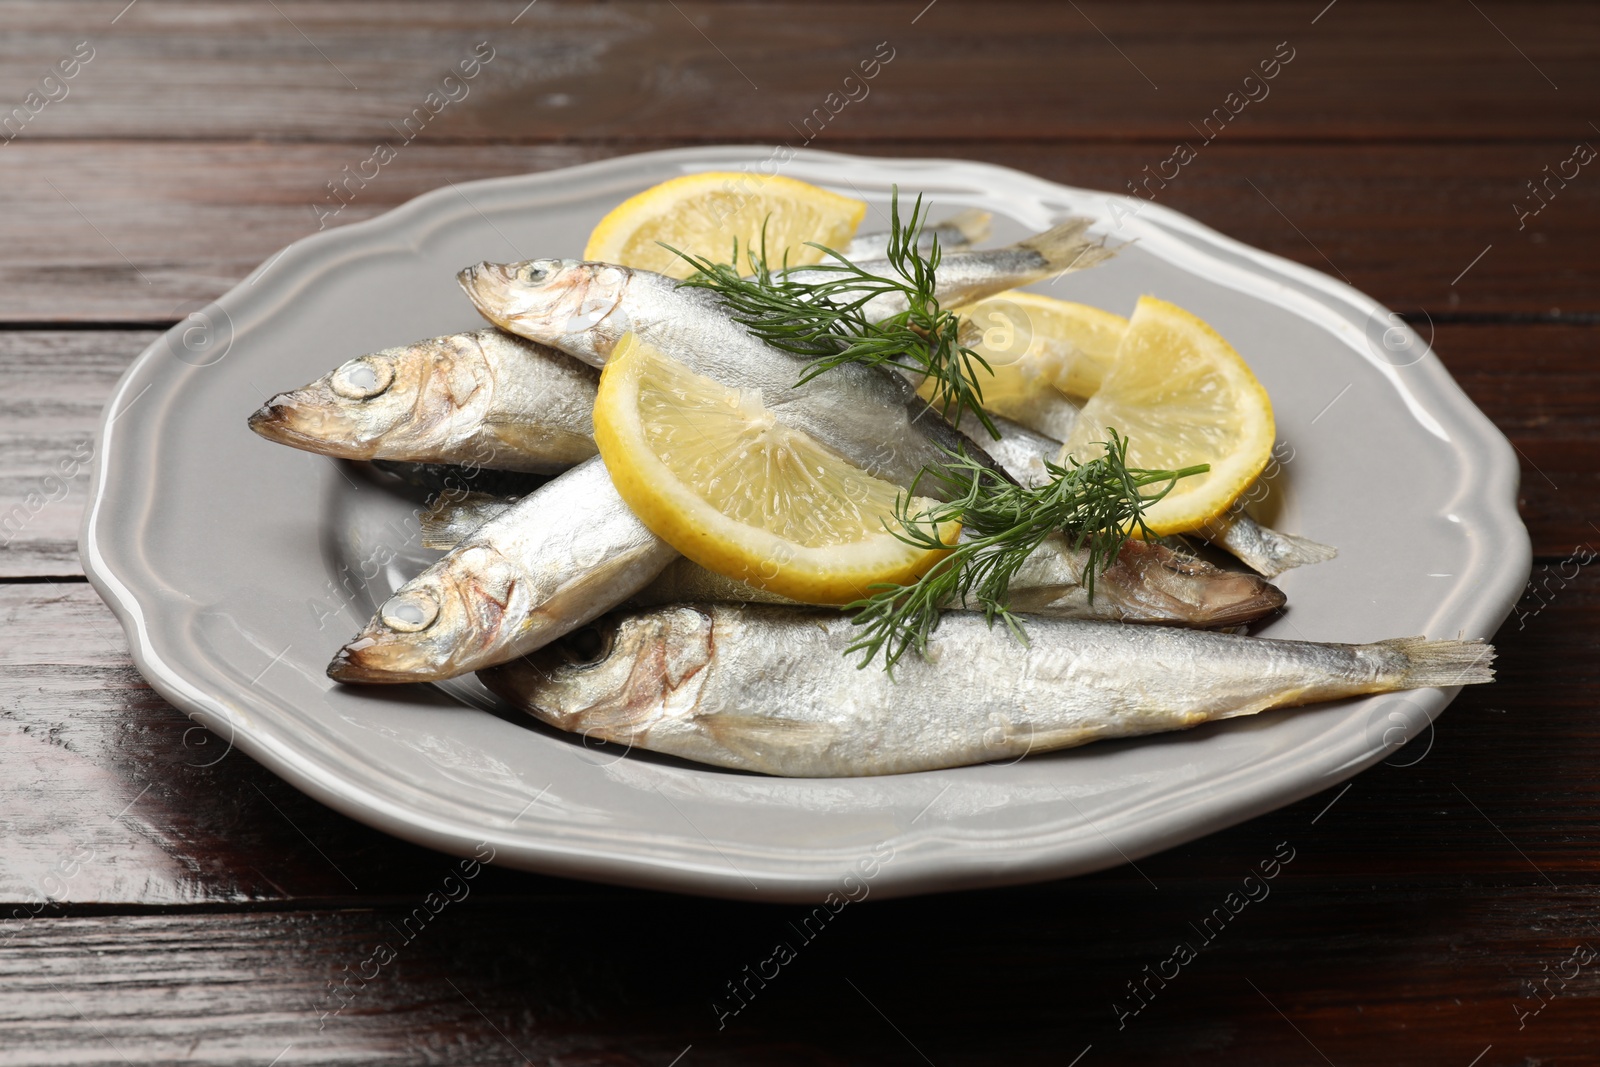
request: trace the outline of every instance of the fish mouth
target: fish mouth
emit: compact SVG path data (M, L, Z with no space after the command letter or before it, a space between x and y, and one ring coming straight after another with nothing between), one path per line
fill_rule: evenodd
M248 417L247 424L252 431L267 440L306 451L346 459L372 459L371 451L356 441L359 428L354 424L331 416L326 398L302 389L274 395Z
M447 665L429 665L420 658L414 648L402 646L363 634L340 649L327 666L327 677L343 684L395 684L442 681L464 672L452 669Z
M260 436L276 443L289 443L288 438L295 434L294 418L296 409L289 394L278 394L261 405L248 419L249 428Z
M522 683L527 668L519 661L513 661L482 669L476 672L476 676L491 692L519 708L526 707L530 702L530 694Z
M504 328L508 320L501 312L513 280L513 273L508 269L509 265L484 261L460 270L457 275L458 282L475 307L485 318Z

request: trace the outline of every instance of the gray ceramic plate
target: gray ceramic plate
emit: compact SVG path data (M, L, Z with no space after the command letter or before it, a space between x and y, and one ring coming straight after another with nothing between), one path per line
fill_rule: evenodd
M376 219L301 240L152 346L132 365L107 408L81 550L88 577L124 622L138 667L164 697L317 799L373 826L448 852L468 854L486 842L503 864L557 874L731 897L809 901L868 881L875 896L1023 882L1093 871L1178 844L1330 787L1425 731L1455 691L1429 690L1268 714L1133 742L1104 743L1018 762L874 779L786 780L738 774L584 743L519 719L470 682L412 689L335 687L322 673L329 657L389 592L423 565L412 504L352 466L271 445L248 432L244 417L269 394L307 381L354 354L481 325L452 276L476 260L578 255L593 224L622 198L679 173L759 167L772 157L764 148L703 148L637 155L567 170L442 188ZM1094 215L1115 240L1138 240L1108 264L1040 289L1128 314L1140 293L1156 294L1197 312L1233 342L1271 392L1287 461L1274 481L1264 518L1340 548L1338 560L1283 576L1292 609L1264 630L1271 636L1354 642L1404 635L1489 637L1509 611L1529 571L1530 548L1514 504L1518 469L1508 443L1461 392L1423 341L1368 298L1323 275L1239 244L1171 211L971 162L867 159L805 151L784 172L872 202L865 228L881 228L891 183L930 195L937 215L970 204L996 213L996 241L1045 227L1068 212Z

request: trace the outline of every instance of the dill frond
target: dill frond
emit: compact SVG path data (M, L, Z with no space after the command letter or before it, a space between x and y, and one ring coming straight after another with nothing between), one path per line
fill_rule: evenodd
M916 486L898 498L894 525L884 524L893 534L912 546L934 550L947 548L939 537L939 525L955 518L963 523L963 538L915 583L874 585L870 596L845 605L863 631L846 652L862 652L861 668L881 654L889 671L908 650L922 654L946 604L963 603L980 607L991 625L1000 618L1019 639L1027 640L1019 619L1006 607L1010 582L1032 553L1054 532L1063 531L1076 549L1088 549L1082 581L1092 601L1095 579L1113 562L1131 535L1151 536L1143 518L1144 510L1164 497L1179 479L1210 470L1205 464L1169 471L1127 467L1128 440L1108 427L1103 455L1082 463L1069 456L1069 467L1046 462L1051 481L1033 489L1012 484L968 456L952 453L945 466L924 474L946 486L948 500L922 512L912 511Z
M924 375L933 383L932 405L953 425L966 413L973 413L996 440L1001 436L982 406L981 374L993 374L982 356L959 340L960 316L942 308L936 295L937 271L942 254L935 234L925 253L919 245L927 214L920 195L907 219L900 215L897 187L892 193L890 238L886 256L888 273L872 274L833 249L810 242L828 258L827 262L772 270L767 258L764 227L760 249L746 248L746 273L740 273L737 242L730 263L720 263L666 246L696 268L696 275L681 284L715 291L736 320L772 346L810 361L796 384L802 384L833 368L854 362L873 367L889 364ZM907 309L879 321L869 319L866 307L887 294L903 297Z

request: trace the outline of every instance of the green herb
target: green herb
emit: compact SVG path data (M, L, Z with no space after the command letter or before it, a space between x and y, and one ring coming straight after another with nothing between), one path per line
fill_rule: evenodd
M923 653L944 604L980 606L991 624L999 617L1025 642L1020 620L1007 608L1008 585L1032 553L1055 531L1066 532L1076 549L1088 548L1083 580L1091 601L1096 578L1111 564L1132 532L1150 537L1142 512L1167 494L1178 479L1210 470L1205 464L1173 471L1128 468L1126 439L1108 427L1104 456L1065 467L1045 461L1051 481L1038 488L1024 488L971 457L951 451L946 465L923 472L896 504L896 524L884 523L897 538L920 549L949 550L913 585L874 585L870 596L846 605L862 635L847 651L863 653L862 668L882 652L889 671L909 649ZM901 220L897 189L892 193L890 242L886 256L893 275L873 275L834 250L811 242L835 262L771 270L767 258L765 227L759 251L747 248L748 276L740 272L737 241L730 263L718 263L668 247L695 267L697 275L681 284L715 291L736 320L774 347L811 360L798 385L843 364L891 365L923 373L934 385L933 403L952 424L971 411L996 440L1001 435L984 409L977 370L994 373L982 356L959 341L960 317L941 308L934 292L941 253L936 237L925 255L918 246L926 216L920 195L908 218ZM908 310L875 323L867 318L866 305L884 295L902 295ZM944 503L913 513L912 497L925 476L942 484ZM951 549L939 536L939 526L953 519L964 523L964 539Z
M1054 531L1065 531L1075 549L1088 548L1083 580L1092 601L1095 578L1109 566L1133 531L1149 537L1143 511L1168 493L1178 479L1210 470L1205 464L1174 470L1145 470L1126 466L1128 440L1109 427L1103 455L1082 464L1069 456L1070 467L1046 462L1051 481L1035 489L1017 486L972 458L952 452L947 466L924 473L944 485L948 500L920 513L912 510L916 484L896 501L896 525L884 524L899 539L916 547L935 550L947 547L939 536L939 525L958 518L964 525L964 539L912 585L875 584L872 595L845 606L863 633L846 652L863 652L862 668L882 652L889 671L909 649L924 654L928 637L937 626L942 606L952 603L981 607L990 623L1002 618L1019 639L1026 641L1019 619L1006 608L1009 583L1031 554ZM1148 496L1142 490L1165 482L1164 486Z
M926 215L920 195L908 219L900 218L897 187L892 193L890 242L886 253L891 275L871 274L830 248L811 242L834 262L771 270L766 256L765 226L760 250L747 249L749 276L740 275L736 242L731 263L719 263L665 246L697 268L697 275L681 284L716 291L735 319L772 346L811 359L798 385L843 364L894 365L926 375L933 385L932 403L953 425L970 411L996 440L1001 436L983 407L978 372L993 373L986 360L959 340L960 318L942 307L935 295L941 252L936 235L925 254L918 246ZM865 308L875 298L897 294L904 297L908 309L878 322L869 320Z

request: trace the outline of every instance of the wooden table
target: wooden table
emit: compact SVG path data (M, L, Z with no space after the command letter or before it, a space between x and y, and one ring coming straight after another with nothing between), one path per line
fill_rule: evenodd
M1005 3L560 3L41 0L0 3L0 110L22 106L0 138L0 576L0 1063L710 1064L1568 1064L1600 1062L1600 804L1595 686L1600 683L1600 584L1585 566L1600 545L1600 168L1573 162L1600 134L1600 9L1580 3ZM81 576L75 543L98 410L129 360L154 337L297 236L374 215L444 182L536 171L649 148L697 143L803 141L817 147L883 155L974 157L1081 186L1123 191L1188 141L1198 152L1156 198L1240 239L1337 275L1406 315L1523 456L1522 511L1536 546L1534 582L1500 637L1500 682L1464 692L1435 731L1345 786L1132 866L1057 884L873 904L848 911L721 1029L712 1002L784 937L799 908L711 902L489 870L370 982L352 976L447 873L452 862L331 813L197 727L150 691L130 664L122 631ZM481 41L494 50L478 77L337 214L326 185L362 163ZM1286 847L1295 855L1271 889L1164 986L1146 978L1258 862ZM832 112L854 68L892 51L865 96ZM1245 81L1277 57L1276 78Z

